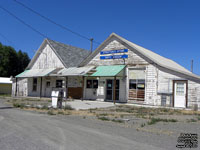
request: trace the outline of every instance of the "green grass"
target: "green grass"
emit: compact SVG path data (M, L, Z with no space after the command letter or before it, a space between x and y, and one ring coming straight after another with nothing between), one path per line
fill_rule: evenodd
M148 125L152 125L157 123L158 122L177 122L177 120L175 119L169 119L155 118L150 118L152 119L148 122L147 123Z

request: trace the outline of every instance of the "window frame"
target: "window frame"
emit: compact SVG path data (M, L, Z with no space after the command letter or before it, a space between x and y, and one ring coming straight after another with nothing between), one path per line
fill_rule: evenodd
M99 81L96 79L87 79L86 82L86 88L89 89L97 89L99 84ZM91 82L90 83L90 84L87 83ZM94 85L95 84L97 85ZM90 86L89 87L89 85L90 85Z
M38 81L37 78L33 78L32 86L32 90L33 92L37 92L37 85Z
M63 86L63 80L56 80L56 89L57 88L62 88ZM61 83L61 85L58 85L57 83Z

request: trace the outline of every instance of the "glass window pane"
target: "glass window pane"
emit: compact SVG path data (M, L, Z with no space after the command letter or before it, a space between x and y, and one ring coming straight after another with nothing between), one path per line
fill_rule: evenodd
M85 87L89 88L92 88L92 80L87 80L87 86Z
M93 88L98 88L98 80L93 80Z

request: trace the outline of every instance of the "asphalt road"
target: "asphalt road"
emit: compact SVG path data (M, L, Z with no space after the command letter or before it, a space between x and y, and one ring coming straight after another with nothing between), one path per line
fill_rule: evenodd
M83 117L75 116L50 116L45 114L41 114L30 112L8 107L0 101L0 149L3 150L70 150L135 150L152 150L171 149L175 149L176 140L167 136L161 135L152 134L144 132L138 131L136 129L124 127L116 123L107 122L93 119L89 118L84 119Z

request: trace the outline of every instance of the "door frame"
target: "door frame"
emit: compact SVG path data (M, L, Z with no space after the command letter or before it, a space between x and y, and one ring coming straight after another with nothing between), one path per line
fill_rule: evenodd
M188 80L173 80L173 90L172 95L173 93L172 98L172 107L174 107L175 93L175 83L178 82L185 82L186 84L186 89L185 102L185 108L189 107L188 106Z
M105 94L105 100L108 101L114 101L114 94L116 94L117 89L115 89L114 88L114 79L106 79L106 87L105 85L106 88L105 89L106 93L105 91L106 96ZM112 82L112 99L111 100L107 99L107 84L108 80L111 80ZM117 81L118 80L119 84L119 90L118 88L119 94L119 95L118 98L119 96L118 100L115 99L115 101L118 101L119 101L120 97L120 79L117 79L116 78L116 83ZM115 90L115 92L113 91ZM115 88L116 88L116 87L115 86ZM115 97L116 99L116 96Z

